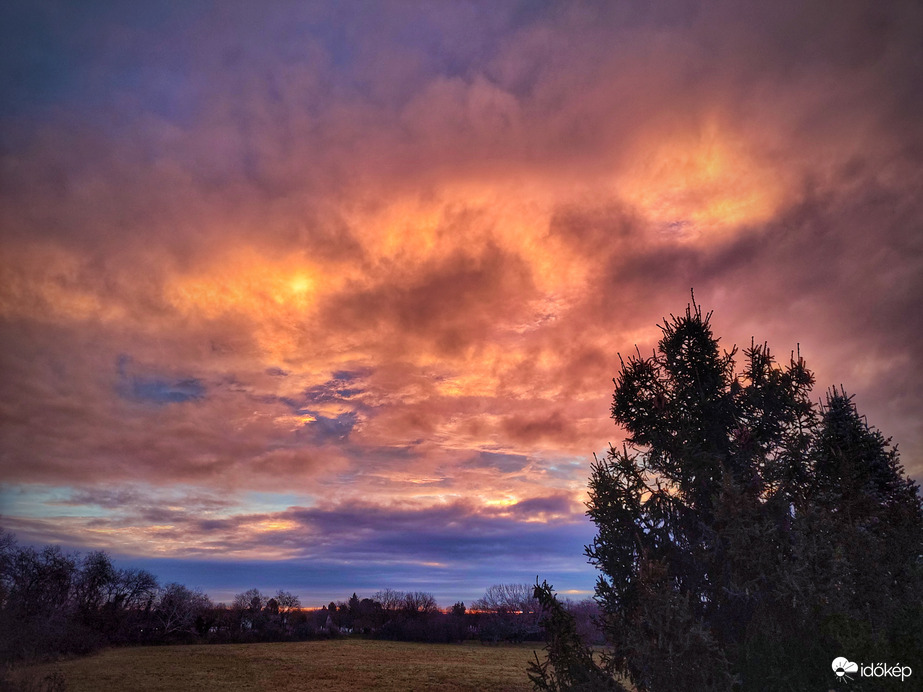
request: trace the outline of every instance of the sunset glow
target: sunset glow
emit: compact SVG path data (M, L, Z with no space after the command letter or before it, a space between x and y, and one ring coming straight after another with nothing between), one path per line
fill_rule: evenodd
M722 235L768 221L783 201L780 177L768 164L755 161L748 152L748 143L745 137L721 131L715 123L708 123L698 133L679 135L660 132L639 142L624 179L615 186L629 200L636 204L640 213L665 232L670 242L694 241L706 243L722 240Z
M842 382L873 425L895 438L910 476L923 477L920 299L923 295L920 45L923 13L915 2L703 3L675 0L644 9L631 3L493 3L315 2L293 5L193 2L144 8L136 3L14 3L5 20L0 143L1 525L25 542L110 551L120 561L205 589L220 601L252 587L291 590L309 605L386 588L431 590L442 605L479 597L490 584L548 578L564 594L591 593L595 576L582 551L594 534L583 507L592 455L623 439L608 413L620 354L652 352L662 316L685 309L692 287L726 347L766 341L783 361L798 347L817 377L816 398Z

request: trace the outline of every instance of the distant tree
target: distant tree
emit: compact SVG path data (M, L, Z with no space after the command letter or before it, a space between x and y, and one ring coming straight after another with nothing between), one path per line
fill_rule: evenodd
M374 600L381 604L382 609L387 612L398 611L403 607L405 593L389 589L385 589L374 593Z
M150 611L157 589L156 577L142 570L116 570L105 552L95 551L83 556L64 553L58 546L47 546L41 549L18 546L13 535L0 529L0 658L31 658L49 655L88 653L108 642L121 643L140 640L146 626L149 632Z
M207 595L198 590L192 590L178 583L173 582L163 587L158 594L153 611L154 618L161 633L165 636L183 633L196 633L196 621L214 606Z
M380 603L374 599L364 598L359 603L357 609L357 614L354 620L354 627L363 632L368 633L380 627L384 622L384 612Z
M427 592L413 591L404 594L402 608L404 613L409 616L414 617L422 616L434 613L438 611L438 605L433 595Z
M298 597L287 591L279 590L274 598L280 623L283 628L287 628L290 624L292 614L301 609L301 603Z
M528 584L510 583L508 584L496 584L489 587L482 598L478 599L471 604L473 610L503 614L510 613L519 613L528 616L537 621L540 614L540 603L534 596L534 587Z
M109 595L109 603L114 607L127 610L145 609L149 607L158 589L158 580L153 574L142 569L129 568L119 570Z
M245 592L236 594L232 603L232 607L236 615L237 621L240 629L244 630L259 629L263 623L263 609L270 599L255 588L251 588Z
M290 613L290 612L301 609L301 602L299 598L290 592L279 590L275 596L278 606L279 613Z
M348 602L348 612L351 617L357 617L359 614L359 609L360 601L355 591L350 598Z
M79 577L77 556L66 554L57 546L47 546L39 550L28 546L18 546L11 534L4 534L0 543L0 581L3 598L0 614L0 659L32 658L53 653L83 653L95 647L95 641L73 626L75 584Z
M65 613L67 608L73 605L74 587L79 575L77 556L64 553L59 546L46 546L40 550L29 547L23 548L14 553L10 573L11 588L9 598L10 605L24 616L36 614L52 615Z
M527 584L510 583L493 585L488 588L483 597L474 601L471 606L472 610L482 613L478 630L480 639L484 642L496 643L503 641L519 642L528 639L536 639L540 633L539 623L542 613L540 602L534 595L534 587Z
M247 604L247 609L254 615L259 614L270 600L257 589L251 589L244 593L244 598Z
M694 302L682 316L665 320L657 352L650 357L634 356L623 362L613 398L612 417L627 431L626 444L592 465L588 511L599 532L586 553L601 572L595 591L609 648L601 666L611 677L626 676L638 690L824 689L832 679L828 661L835 655L876 656L874 660L905 660L923 645L923 590L920 579L923 550L923 516L917 485L905 477L891 444L864 422L847 396L834 389L819 413L809 397L814 378L800 357L778 366L766 345L750 344L741 372L735 372L735 350L720 352L709 319ZM532 677L538 689L567 689L572 676L549 659L545 677ZM549 623L551 640L570 641L561 621ZM570 667L575 657L560 658ZM538 591L547 602L554 596Z
M464 602L456 602L451 608L451 614L456 617L463 617L466 612L466 607Z
M104 551L95 551L86 555L83 559L75 585L75 592L76 606L84 617L90 617L98 614L102 606L109 601L109 597L117 587L118 574L109 557Z
M564 608L574 619L577 632L583 642L593 645L603 645L605 640L599 625L601 613L599 606L592 597L577 601L566 599L563 604Z
M111 641L116 642L132 641L138 638L142 617L141 611L147 609L152 603L158 587L156 578L146 571L133 569L118 570L114 567L108 554L102 551L95 551L85 555L79 566L73 594L75 616L80 622Z

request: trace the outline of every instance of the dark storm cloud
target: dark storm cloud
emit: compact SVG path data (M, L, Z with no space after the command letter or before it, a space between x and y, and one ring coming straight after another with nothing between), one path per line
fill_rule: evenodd
M490 452L479 452L478 454L466 462L465 465L471 468L482 469L494 469L501 473L514 473L522 470L528 465L529 461L528 457L522 455L510 454L505 454Z
M557 410L545 415L510 416L503 421L503 429L514 441L529 441L533 440L566 438L576 436L575 424L564 417L561 412Z
M431 342L438 352L451 356L484 339L498 319L515 315L523 301L529 299L532 288L528 267L519 259L494 246L488 246L470 250L461 250L447 257L427 262L403 282L395 282L390 272L382 276L382 281L374 286L349 288L336 296L323 308L325 322L334 328L352 333L373 332L387 334L397 348L414 338Z
M307 431L308 436L317 444L323 444L335 442L342 442L348 439L358 420L358 413L351 411L345 412L333 417L327 417L309 411L305 411L312 414L314 420L305 423L303 430Z
M339 370L332 373L333 382L352 382L367 377L372 374L372 370L368 368L364 369L352 370Z
M574 535L573 521L581 525L579 512L574 518L572 504L556 499L492 510L479 510L471 505L457 504L440 507L407 509L360 504L350 508L293 510L286 516L311 530L311 539L306 540L305 549L309 551L317 544L336 546L342 559L389 561L396 555L423 562L449 562L469 556L476 560L501 558L516 547L530 554L543 550L550 555L557 553ZM559 524L552 527L541 523L525 524L517 520L550 512L559 517Z
M328 381L321 385L317 385L307 389L304 393L305 400L310 403L326 403L350 399L366 391L362 388L349 386L350 383L359 378L358 374L345 371L339 373L334 373L334 379ZM336 376L340 374L346 377Z

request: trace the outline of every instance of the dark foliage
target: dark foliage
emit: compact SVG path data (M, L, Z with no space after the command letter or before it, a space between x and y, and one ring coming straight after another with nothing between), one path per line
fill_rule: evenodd
M105 553L95 552L83 558L65 553L57 546L46 546L40 550L18 546L11 534L0 532L0 660L10 661L41 658L61 654L87 654L106 643L118 643L138 640L149 617L157 591L157 579L143 570L116 570Z
M616 381L611 415L627 432L626 445L592 464L588 512L599 532L586 554L601 572L596 589L608 646L605 670L628 677L638 690L826 689L834 677L829 662L841 655L871 661L907 661L923 648L923 514L917 485L905 477L895 449L860 417L850 397L834 388L819 409L809 399L813 378L800 356L779 367L765 345L752 345L743 352L743 370L735 372L736 350L721 353L706 316L695 303L681 316L665 321L657 354L629 358ZM558 678L555 689L582 689L549 658ZM549 636L567 639L565 623L549 623Z
M579 692L594 692L598 690L610 690L616 692L627 692L625 688L615 680L611 674L595 661L592 648L578 635L576 619L559 603L547 581L534 587L534 597L540 603L543 610L542 624L548 635L545 660L536 659L529 667L529 677L536 689L557 692L568 690Z
M495 644L541 638L536 601L518 585L499 585L488 590L485 599L502 594L507 598L491 612L468 612L463 603L457 603L447 612L440 611L433 595L423 591L403 592L386 589L367 599L354 594L348 599L313 610L303 608L298 597L282 589L271 597L254 588L236 595L230 605L212 603L206 594L177 583L159 585L156 578L143 570L115 568L105 552L94 552L82 557L51 546L40 549L18 546L12 534L0 531L0 662L25 662L67 655L86 655L105 645L166 644L287 641L348 636L358 636L407 641L448 643L480 638Z

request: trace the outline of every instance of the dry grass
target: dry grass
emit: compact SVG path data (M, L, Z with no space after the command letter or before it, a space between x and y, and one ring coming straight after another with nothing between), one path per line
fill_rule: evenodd
M364 640L342 640L284 643L174 646L110 649L93 656L34 668L30 673L40 678L52 670L61 670L66 678L68 692L170 692L188 690L227 692L242 690L285 692L308 690L389 690L393 691L430 690L527 691L532 689L525 671L534 651L542 645L488 647L475 643L459 645L421 644Z

